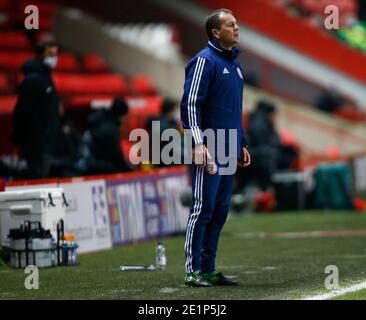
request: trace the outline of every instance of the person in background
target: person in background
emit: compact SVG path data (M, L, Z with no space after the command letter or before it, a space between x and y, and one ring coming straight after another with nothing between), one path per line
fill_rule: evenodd
M58 146L50 173L50 177L69 177L74 176L79 174L74 167L75 163L79 160L80 155L81 141L81 135L76 129L73 122L67 115L62 104L60 104L60 129L59 136L57 140L57 144Z
M345 100L341 95L336 88L332 87L320 93L318 97L316 97L314 104L317 109L330 113L332 113L338 109L344 106L346 101Z
M254 183L262 191L268 191L273 187L272 180L272 175L277 171L291 170L293 165L298 158L299 154L298 148L294 145L282 140L282 138L277 128L275 119L277 114L277 107L272 102L264 100L259 100L256 105L254 110L249 115L247 137L251 152L253 163L248 170L239 170L236 182L236 192L241 192L247 186Z
M120 146L120 128L121 122L128 112L128 104L121 98L115 98L110 108L99 110L89 116L88 121L88 129L83 138L84 147L86 145L87 152L84 152L84 161L82 171L81 173L88 174L107 174L132 171L135 168L125 159Z
M57 65L58 53L58 45L53 42L42 42L37 45L36 50L36 58L25 62L22 67L22 71L24 78L19 87L18 99L12 117L14 129L12 139L20 148L21 156L27 161L27 178L43 178L48 177L51 169L53 160L57 150L57 140L59 136L60 126L59 98L54 84L52 80L52 72Z
M178 121L176 116L178 108L177 102L171 99L165 98L162 105L161 114L157 116L153 116L148 118L146 122L146 127L149 133L150 141L150 146L149 150L152 150L152 140L154 135L155 142L160 140L160 150L162 150L166 145L170 143L169 141L161 141L161 136L164 131L168 129L180 130ZM183 142L175 149L181 151L178 157L182 158L183 154L182 152L183 148ZM160 163L153 165L157 167L163 167L168 165L164 163L162 158L160 158ZM153 121L159 122L159 127L156 126L157 122L153 128ZM157 131L153 130L158 128L160 129Z
M271 176L275 171L279 162L281 143L279 135L275 126L275 118L277 111L276 106L270 102L262 100L258 102L254 111L249 114L249 123L247 135L248 137L248 144L250 145L253 164L251 167L251 178L257 182L262 191L266 191L271 185Z

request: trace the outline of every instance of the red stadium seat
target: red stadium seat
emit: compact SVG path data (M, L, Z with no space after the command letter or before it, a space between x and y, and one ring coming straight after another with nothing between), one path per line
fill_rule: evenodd
M30 52L0 52L0 69L4 70L13 71L19 71L22 65L25 61L34 57L34 54Z
M28 39L25 33L21 31L1 31L0 34L0 50L9 49L26 50L30 49L30 44Z
M161 112L161 107L164 99L160 96L150 96L148 97L127 97L126 100L129 106L128 121L126 121L126 125L122 129L122 135L124 138L128 137L128 133L132 130L136 128L145 128L147 118L151 116L159 115Z
M0 69L12 71L20 71L22 65L26 60L34 58L34 54L31 52L0 52ZM74 55L70 53L60 53L57 66L56 71L69 72L80 72L80 66L78 61Z
M12 113L15 106L17 100L17 96L15 95L2 95L4 96L0 96L0 114L10 114Z
M60 53L58 56L58 63L55 71L65 72L69 72L78 73L80 70L80 65L76 57L71 53Z
M39 20L39 25L40 31L51 31L53 28L53 16L44 16L43 18Z
M96 54L87 54L89 55L85 55L82 59L83 69L85 72L94 73L106 73L109 71L107 66L104 60L100 55Z
M13 131L12 126L12 113L14 109L15 105L17 101L17 95L0 95L0 126L1 130L0 141L0 154L11 154L16 152L16 148L9 137Z
M122 76L110 74L96 75L67 74L66 74L54 74L54 80L59 93L66 95L79 95L86 94L84 95L97 94L126 95L128 92L128 88L127 84L125 80Z
M136 75L131 77L130 81L131 87L132 92L136 95L143 96L156 95L157 91L151 79L148 75Z
M5 73L0 73L0 91L1 93L8 92L12 89L11 88L8 77L7 76Z
M280 139L282 145L290 146L297 150L301 150L301 146L298 140L294 134L291 130L282 128L279 133Z

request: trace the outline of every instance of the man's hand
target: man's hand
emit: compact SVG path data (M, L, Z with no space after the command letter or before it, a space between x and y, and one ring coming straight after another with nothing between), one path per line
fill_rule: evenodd
M192 157L194 162L196 165L205 167L207 165L208 161L212 159L210 154L206 146L204 145L199 145L194 148L193 151Z
M242 167L246 167L250 165L251 161L250 153L249 152L246 148L242 148L241 151L241 156L238 162L238 166Z

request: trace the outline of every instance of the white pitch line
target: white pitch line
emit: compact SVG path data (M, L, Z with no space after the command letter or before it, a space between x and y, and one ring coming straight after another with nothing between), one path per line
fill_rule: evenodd
M312 296L302 299L305 300L326 300L331 299L336 297L341 296L345 294L355 292L364 289L366 289L366 281L363 282L349 287L347 287L343 288L334 290L328 293L319 295Z

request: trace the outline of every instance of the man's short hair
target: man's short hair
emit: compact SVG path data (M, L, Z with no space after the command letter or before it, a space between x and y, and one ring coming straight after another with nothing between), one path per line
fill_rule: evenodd
M205 29L209 39L213 39L212 29L220 29L221 25L222 21L221 23L220 15L224 13L227 14L232 14L232 11L228 9L223 8L221 9L217 9L213 11L212 12L206 19L205 24Z
M174 111L175 107L176 107L177 103L176 101L169 98L165 98L162 105L161 112L164 116L165 115L173 111Z
M263 100L259 100L261 101L258 101L256 106L257 110L261 111L267 114L271 114L276 112L277 110L276 105L271 102Z
M124 99L120 97L116 97L113 101L110 110L112 114L115 118L119 118L122 116L126 115L128 112L129 107Z
M42 56L45 52L46 48L53 47L58 47L58 44L54 41L43 41L38 43L37 44L35 49L37 57L38 56Z

